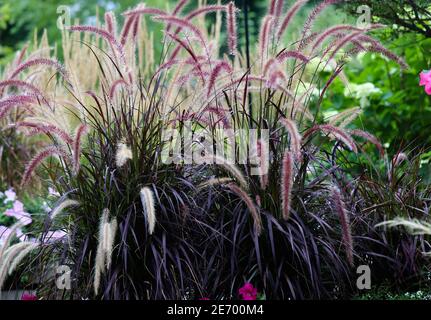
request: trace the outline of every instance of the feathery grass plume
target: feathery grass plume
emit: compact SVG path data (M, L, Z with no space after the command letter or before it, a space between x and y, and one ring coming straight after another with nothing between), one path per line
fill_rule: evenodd
M119 168L121 168L128 160L133 158L133 155L131 149L124 143L118 143L117 146L116 157L115 155L116 161L116 166Z
M0 258L0 290L1 290L8 275L10 266L13 264L15 258L24 250L29 246L35 244L32 242L21 242L8 247L7 249L4 253ZM16 265L18 265L20 261L18 261Z
M105 230L106 228L105 235L106 237L104 241L104 248L106 255L106 266L109 271L109 267L110 268L112 260L112 254L114 246L115 238L118 225L117 222L116 218L113 218L109 223L105 223Z
M258 154L260 161L260 172L259 176L260 184L262 190L265 190L268 185L268 180L269 158L269 147L266 142L265 139L259 139L257 142L257 148Z
M334 185L331 189L331 196L335 211L339 216L342 232L343 244L345 248L346 252L346 256L348 261L351 266L353 266L353 242L351 232L351 228L348 213L343 202L340 190Z
M56 60L49 58L36 58L27 61L17 66L10 76L9 79L13 79L19 75L21 73L27 69L33 66L37 66L42 65L53 67L63 76L63 78L69 82L69 77L63 65Z
M60 214L62 213L64 209L69 208L67 207L78 206L79 204L79 202L75 200L67 199L66 199L63 201L52 210L50 214L50 219L53 220Z
M128 17L145 14L154 15L166 15L168 14L164 11L160 9L156 8L147 8L141 5L138 5L138 8L133 9L125 12L122 14L127 17Z
M400 152L396 154L392 160L392 163L394 168L399 166L402 162L407 161L408 161L408 159L407 155L403 152Z
M274 15L275 13L275 9L277 1L278 0L271 0L270 3L270 5L268 9L268 15Z
M287 130L289 134L290 138L291 146L291 150L294 156L294 157L297 161L301 161L302 157L301 149L301 145L302 139L297 127L295 123L291 120L284 117L280 119L281 122Z
M57 127L57 126L50 124L45 124L27 121L23 121L12 124L10 124L9 127L19 128L22 127L30 128L34 130L38 133L49 134L57 136L66 143L68 144L72 144L73 140L69 133L68 133L62 129Z
M276 81L279 79L283 82L287 82L287 77L285 73L282 70L278 69L280 70L273 71L270 75L266 84L268 88L275 88L278 84L280 82Z
M120 37L120 42L123 47L125 45L129 34L134 22L136 16L134 15L129 15L127 16L121 32Z
M104 241L106 237L105 232L105 225L108 223L109 209L105 208L102 213L99 223L98 238L98 244L95 261L95 272L94 281L93 285L95 294L97 295L100 284L100 279L105 269L106 254Z
M342 24L344 25L338 25L331 27L326 30L321 34L317 38L314 42L313 46L312 47L312 51L313 51L322 45L323 42L329 37L333 35L337 35L342 31L362 31L362 29L356 27L351 25L346 25Z
M32 95L13 95L3 98L5 99L0 100L0 112L1 112L11 107L18 105L30 104L35 102L36 101L36 97Z
M236 54L237 42L236 18L236 10L235 5L233 1L231 1L227 6L227 22L228 44L229 52L232 56Z
M350 108L340 113L339 113L331 118L328 124L332 125L334 126L338 124L339 129L344 128L356 119L362 112L361 108L359 107L353 107L355 108Z
M284 0L278 0L277 3L276 7L275 8L275 14L274 14L277 19L279 19L283 12L284 6Z
M329 64L329 62L333 60L337 53L345 46L358 38L363 32L364 31L358 31L347 35L339 40L336 44L335 48L333 49L329 47L330 49L331 54L330 55L328 59L327 57L327 62L325 66ZM328 51L323 55L324 57Z
M291 204L291 197L293 185L294 173L293 161L294 161L292 152L286 150L283 157L282 164L282 170L281 191L282 213L284 220L288 220L290 216Z
M408 69L409 67L407 63L403 59L384 47L380 42L367 35L366 35L361 34L358 38L360 40L364 42L368 42L372 46L364 48L368 51L371 52L379 53L389 59L392 60L402 67L402 69Z
M198 15L205 14L213 12L221 11L225 11L227 10L227 6L223 5L207 5L203 6L190 12L185 18L185 19L189 21L194 18L198 16ZM177 33L182 29L178 29L174 32Z
M105 16L105 26L107 31L115 37L116 37L117 31L117 23L115 15L112 11L108 11L110 12L106 12L104 18Z
M75 174L79 173L80 164L81 148L82 138L88 131L88 126L85 124L80 124L77 128L75 134L75 139L73 143L73 169Z
M280 40L289 25L293 18L297 13L308 1L309 0L299 0L295 2L295 3L288 11L285 16L277 32L277 39Z
M213 69L210 75L208 83L207 96L209 97L213 88L217 78L221 72L223 70L224 70L228 73L232 73L232 68L230 64L223 60L217 63Z
M156 222L156 216L155 207L154 196L152 190L148 187L143 187L140 191L140 197L147 223L148 227L148 231L150 235L154 232L154 230Z
M171 24L179 26L192 32L199 40L204 47L206 47L206 42L202 33L199 29L199 28L194 25L188 21L184 19L173 16L165 15L159 15L161 16L156 16L152 18L155 20L159 20L165 23L171 23Z
M374 227L384 227L395 228L401 226L406 228L408 232L409 233L413 235L431 235L431 224L427 222L423 221L420 221L416 219L407 219L400 217L396 217L396 218L379 223Z
M221 166L224 170L230 173L240 185L240 186L246 190L250 189L249 188L247 181L245 177L237 166L226 159L220 156L214 155L215 156L211 156L207 159L211 162L210 163Z
M172 15L175 16L179 14L182 10L189 0L180 0L175 7L172 12Z
M357 147L352 137L346 132L342 129L336 127L332 125L316 125L311 128L307 130L305 134L303 136L304 139L308 138L310 135L319 130L332 135L338 140L339 140L345 144L350 150L356 153L357 153Z
M114 81L110 88L109 93L109 98L112 100L114 97L116 89L119 85L123 85L127 87L129 85L125 80L121 78Z
M118 53L122 63L126 64L124 48L122 43L118 42L114 35L103 29L96 27L91 26L75 25L76 26L72 26L68 27L68 30L74 32L86 32L96 34L100 36L114 48L117 52ZM115 50L113 53L115 54Z
M383 147L379 140L373 135L365 131L357 129L353 129L355 130L351 130L350 133L351 135L361 137L365 139L376 146L379 151L381 157L383 157L385 152Z
M9 277L15 271L17 267L28 254L36 249L40 246L40 243L31 243L30 241L30 244L18 254L16 256L13 261L10 265L8 272Z
M232 178L224 177L222 178L212 178L198 185L197 188L198 190L202 190L202 189L214 186L227 184L228 183L233 182L233 180Z
M42 150L34 157L29 161L25 168L21 184L21 186L25 185L30 179L34 171L40 164L43 160L51 156L55 156L65 157L66 155L64 151L60 149L56 146L48 146Z
M1 261L12 240L16 235L17 230L23 226L22 222L19 221L17 222L11 226L9 235L6 238L3 242L3 244L4 245L0 246L0 261Z
M22 89L31 91L36 97L41 97L46 101L47 101L41 91L33 85L24 81L18 80L2 80L4 81L0 81L0 88L11 87L22 88Z
M193 60L195 61L203 83L205 83L205 77L201 69L200 64L198 58L191 47L186 43L175 35L168 32L165 32L165 34L177 42L178 42L179 46L177 48L181 48L181 47L187 51L190 55ZM177 55L179 52L179 50L175 49L170 58L169 59L170 61L175 59Z
M313 9L305 21L302 33L303 37L307 36L308 34L311 30L317 17L319 16L322 11L326 9L326 8L331 5L345 0L325 0L322 2L317 6Z
M268 60L264 66L263 71L263 76L266 76L268 72L269 72L274 68L274 64L278 65L282 63L289 58L300 60L304 63L308 63L309 62L309 58L308 58L300 52L284 50L278 54L275 58L272 58L268 59Z
M259 51L261 59L263 59L268 49L269 44L271 27L273 24L273 16L269 15L268 15L264 17L260 31L259 38Z
M247 206L253 219L254 223L254 228L256 235L260 236L262 229L262 223L260 213L257 209L253 201L250 197L242 188L237 185L233 183L231 183L227 185L227 186L231 191L238 195Z

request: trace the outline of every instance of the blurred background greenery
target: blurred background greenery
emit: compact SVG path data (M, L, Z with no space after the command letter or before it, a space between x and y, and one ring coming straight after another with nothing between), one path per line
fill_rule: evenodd
M390 0L357 0L347 6L331 7L319 21L321 26L357 21L359 14L356 9L363 4L369 5L374 22L385 23L389 27L374 34L391 50L405 58L410 67L407 71L401 72L398 66L375 54L367 54L356 60L352 61L346 71L350 84L349 89L340 81L335 83L324 102L324 109L329 113L359 105L364 109L363 116L358 120L357 125L375 134L392 154L401 149L412 150L415 154L424 149L423 160L423 170L430 172L429 160L431 156L431 111L430 98L419 85L419 72L430 69L431 36L429 14L431 6L428 1L414 1ZM39 37L46 28L50 43L58 46L61 36L60 31L57 27L57 20L60 14L56 9L61 5L70 6L72 23L76 19L85 24L95 24L97 16L102 17L106 10L114 10L121 24L121 12L142 2L137 0L124 0L118 1L100 0L0 0L0 69L13 58L16 51L33 38L35 29ZM268 0L237 0L236 5L242 9L246 1L249 7L249 25L251 44L256 43L259 17L267 12ZM149 6L174 8L176 0L147 0L145 5ZM147 27L155 33L155 51L160 43L160 25L150 22ZM242 14L238 18L240 44L245 42ZM293 30L300 28L307 12L303 12ZM191 0L185 10L196 6L197 0ZM326 77L330 74L322 70L321 76ZM311 6L320 0L310 1ZM285 1L291 5L293 0ZM211 5L217 1L209 1Z

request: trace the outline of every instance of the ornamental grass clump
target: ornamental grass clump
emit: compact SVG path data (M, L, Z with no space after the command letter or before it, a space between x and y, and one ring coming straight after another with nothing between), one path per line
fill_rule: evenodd
M180 1L171 12L139 5L123 13L125 23L121 26L109 11L98 26L74 25L63 31L63 65L48 53L25 56L6 76L1 88L0 114L5 117L18 110L25 110L22 120L8 122L8 129L39 137L41 142L23 172L22 186L27 186L39 175L61 194L60 204L53 211L44 228L54 225L68 231L67 245L55 244L41 248L37 270L49 279L51 262L70 265L75 278L63 298L132 299L180 299L207 296L223 299L235 298L240 287L247 282L256 283L256 289L269 299L327 298L351 293L354 289L354 265L361 262L361 251L366 246L355 231L367 229L368 218L362 216L363 202L357 198L359 176L355 176L356 163L366 156L364 143L371 142L384 157L382 145L372 134L354 127L353 121L360 116L360 108L353 108L330 119L324 117L322 103L335 81L349 82L343 71L350 59L360 52L378 52L406 67L404 61L391 53L369 35L378 25L365 28L343 25L318 30L315 23L327 7L343 1L326 0L311 9L294 43L287 43L284 38L309 1L298 0L287 7L282 0L272 0L268 5L269 10L261 22L258 42L245 48L240 46L237 17L241 13L232 2L198 7L185 14L186 1ZM146 23L153 23L164 29L161 57L154 57L153 40ZM38 296L56 297L55 281L45 281L39 288ZM330 76L321 76L319 69L332 67ZM215 15L215 23L208 29L208 15ZM32 70L43 66L48 68L34 76ZM165 135L169 129L179 133L181 137ZM196 136L209 138L209 148ZM17 91L10 95L6 88L13 85ZM397 174L392 173L389 180L395 185ZM57 214L67 206L68 215ZM180 141L180 149L171 150ZM227 22L222 29L222 17Z

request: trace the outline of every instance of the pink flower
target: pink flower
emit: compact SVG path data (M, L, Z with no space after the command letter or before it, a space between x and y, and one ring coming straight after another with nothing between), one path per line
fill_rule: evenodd
M33 221L29 213L25 212L24 209L23 203L17 200L13 203L13 208L7 210L3 213L7 216L13 217L20 221L24 226L29 224Z
M425 86L425 92L429 95L431 95L431 71L427 71L429 72L421 72L420 75L420 86Z
M22 298L21 296L21 300L34 301L38 300L37 296L33 294L23 293Z
M11 202L15 201L16 197L16 193L12 190L14 189L8 189L8 190L4 192L5 197L6 195L6 200L5 198L4 203Z
M199 298L199 300L211 300L207 297L201 297L203 298Z
M239 289L239 294L242 298L244 300L256 300L257 296L257 289L250 283L245 283L243 287Z

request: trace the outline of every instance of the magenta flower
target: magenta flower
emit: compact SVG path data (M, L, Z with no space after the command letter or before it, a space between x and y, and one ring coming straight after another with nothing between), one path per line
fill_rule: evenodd
M23 293L22 298L21 296L21 300L34 301L38 300L37 296L33 294Z
M199 298L199 300L211 300L207 297L201 297L203 298Z
M13 203L13 208L7 210L3 213L7 216L13 217L20 221L24 226L29 224L33 221L29 213L25 212L24 209L23 203L17 200Z
M239 295L241 296L242 300L256 300L257 296L257 289L250 283L245 283L243 287L239 289Z
M429 95L431 95L431 71L427 71L429 72L421 72L420 75L420 86L425 86L425 92Z

